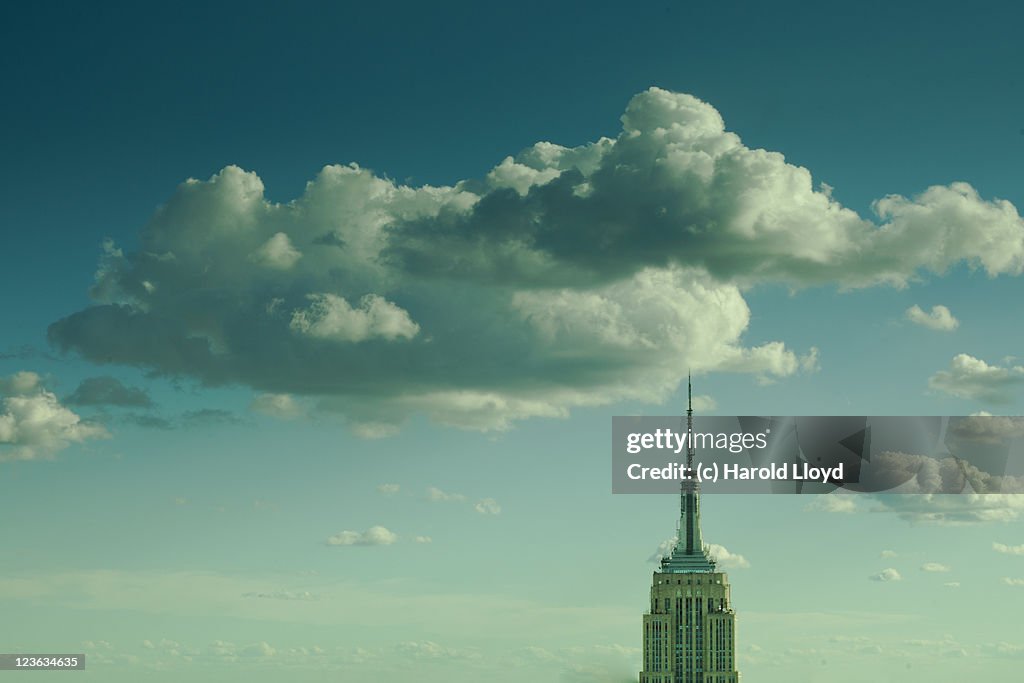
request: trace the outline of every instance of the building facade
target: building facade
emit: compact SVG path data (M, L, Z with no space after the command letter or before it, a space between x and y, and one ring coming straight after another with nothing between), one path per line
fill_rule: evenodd
M653 576L650 594L650 611L643 616L643 669L639 675L639 683L739 683L740 675L736 669L735 648L736 613L732 610L728 575L718 570L702 540L700 521L700 490L697 481L683 481L680 493L680 514L677 539L671 553L663 558ZM692 435L692 397L687 409L687 430ZM694 454L692 443L688 438L687 464L692 467Z

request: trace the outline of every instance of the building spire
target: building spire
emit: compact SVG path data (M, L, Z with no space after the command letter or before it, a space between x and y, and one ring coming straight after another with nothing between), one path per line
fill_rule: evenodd
M687 416L687 432L688 436L687 441L688 446L687 453L687 467L692 469L693 459L695 453L692 441L693 412L692 407L692 386L691 375L688 370L688 393Z
M662 559L662 572L714 572L715 564L708 555L703 543L700 522L700 488L693 472L695 449L693 436L692 379L688 371L687 436L687 471L692 478L680 481L680 517L677 541L670 556Z

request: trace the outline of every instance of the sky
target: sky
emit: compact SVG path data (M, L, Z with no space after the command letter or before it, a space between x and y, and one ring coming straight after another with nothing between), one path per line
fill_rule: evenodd
M1024 96L1019 8L1012 3L708 4L387 4L300 3L283 8L241 3L6 5L0 18L0 231L0 535L0 652L86 652L85 681L448 681L635 682L654 554L673 535L677 502L671 496L611 494L610 440L613 415L673 415L685 409L685 373L692 370L697 411L716 415L1019 415L1024 383L1024 324L1016 313L1024 270ZM703 532L733 584L740 671L748 682L956 681L968 676L1007 680L1024 658L1024 498L1011 494L947 496L706 495Z

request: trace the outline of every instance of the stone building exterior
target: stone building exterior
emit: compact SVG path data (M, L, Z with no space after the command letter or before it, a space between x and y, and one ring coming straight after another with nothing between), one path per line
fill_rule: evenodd
M677 540L670 554L663 558L653 576L650 594L650 611L643 616L643 669L639 675L639 683L739 683L740 675L736 668L735 647L736 615L732 608L727 574L717 570L702 540L700 522L700 490L697 481L683 481L680 493L680 516ZM692 433L692 398L688 402L687 419L688 433ZM692 466L694 450L688 438L688 465Z

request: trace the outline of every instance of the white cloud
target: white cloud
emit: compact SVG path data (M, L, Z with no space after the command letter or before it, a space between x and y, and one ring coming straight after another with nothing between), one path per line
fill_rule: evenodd
M37 373L29 371L19 371L8 377L0 377L0 395L13 396L23 396L37 393L42 389L41 378Z
M952 360L949 369L937 372L929 380L929 387L956 397L996 403L1006 403L1012 399L1012 391L1024 383L1024 366L1010 366L1004 367L993 365L964 353L956 355Z
M905 316L909 321L921 326L934 330L943 331L951 331L956 329L959 325L959 321L954 317L946 306L940 305L934 305L928 314L916 304L905 310Z
M414 537L414 542L421 544L427 544L432 542L432 537L428 536L419 535Z
M1007 577L1003 577L1002 581L1005 585L1017 587L1024 586L1024 579L1015 578Z
M729 551L726 547L719 544L709 544L707 547L709 555L717 564L726 569L740 569L751 567L750 563L743 555ZM677 538L671 538L662 542L648 558L648 562L657 563L664 557L669 556L677 542Z
M894 558L898 556L897 552L892 550L883 550L880 554L880 558Z
M886 582L902 581L902 577L896 569L892 568L886 568L880 572L869 577L871 581Z
M951 571L951 568L947 565L940 563L932 562L928 562L921 565L920 570L925 572L936 573L945 573Z
M1024 555L1024 544L1020 545L1012 546L1000 543L993 542L993 550L999 553L1014 555Z
M254 262L272 268L284 270L290 269L301 258L301 254L293 245L287 234L278 231L254 252L251 257Z
M786 162L782 154L746 147L712 106L693 97L652 88L628 102L619 135L572 148L541 142L501 161L490 173L445 187L405 187L353 164L324 167L293 202L270 203L259 176L230 165L206 181L189 180L153 215L130 250L105 244L91 292L96 303L51 325L48 336L55 347L96 361L197 378L207 384L241 384L269 394L313 397L368 437L384 435L416 414L459 428L493 430L530 417L564 417L571 409L628 400L662 402L676 390L686 369L750 373L764 383L818 368L817 349L790 349L783 340L745 343L751 316L743 295L746 286L764 282L849 287L904 285L922 271L941 273L960 263L996 274L1020 274L1024 266L1024 224L1010 202L984 199L966 183L929 188L916 197L889 196L876 202L874 217L861 217L815 186L810 171Z
M390 545L396 542L398 538L397 534L381 526L374 526L363 532L345 530L331 536L326 541L328 545L337 546L373 546Z
M739 554L731 552L723 546L718 544L710 544L708 547L709 554L714 561L723 568L730 569L749 568L751 563L743 556Z
M656 563L660 562L663 557L668 557L671 553L677 541L677 538L672 538L661 542L652 554L648 558L648 562Z
M959 588L961 584L959 583L961 582L952 581L954 582L947 582L943 583L944 588L945 587L954 588Z
M474 504L474 510L478 513L484 515L497 515L501 513L501 507L494 498L484 498Z
M435 487L428 487L426 496L428 501L433 502L461 502L467 500L464 495L456 493L449 493L441 490Z
M924 523L940 525L962 525L1016 521L1024 512L1024 496L1017 494L986 494L966 493L957 495L943 494L917 494L916 493L874 496L878 503L877 512L891 512L912 523Z
M812 502L805 506L805 511L817 511L831 513L852 513L858 510L853 496L846 494L821 494L816 496Z
M377 485L377 491L384 495L390 496L395 494L399 492L400 488L400 484L388 483Z
M302 415L303 410L294 397L288 394L263 393L256 396L250 404L250 409L261 414L282 419L291 419Z
M93 439L108 438L110 434L100 425L82 420L78 415L62 405L54 394L44 388L38 375L30 372L20 372L7 378L0 378L0 460L28 460L49 458L71 444Z
M399 338L410 339L419 332L419 325L413 322L406 311L377 295L367 295L362 298L358 308L354 308L342 297L328 293L307 295L312 304L306 309L295 310L290 325L293 330L313 337L344 342L360 342L376 337L391 341Z

